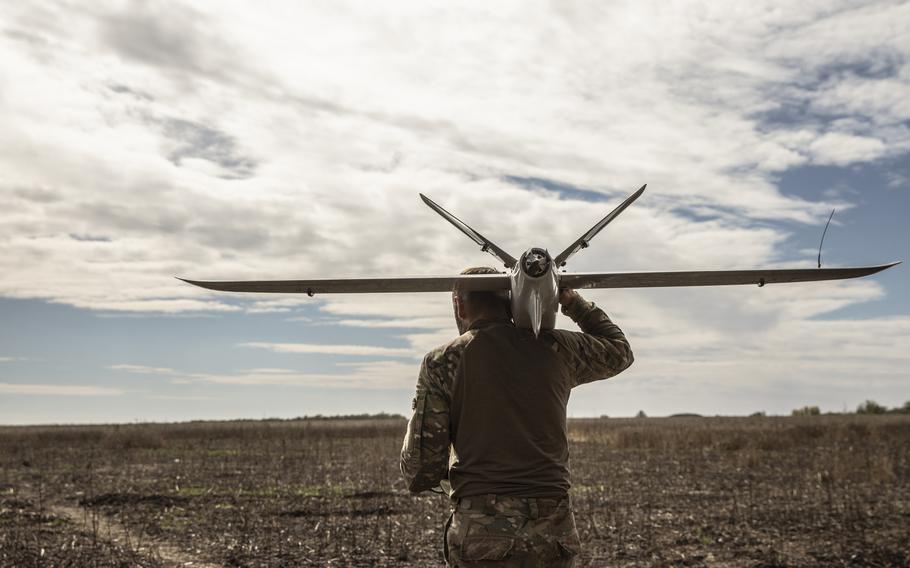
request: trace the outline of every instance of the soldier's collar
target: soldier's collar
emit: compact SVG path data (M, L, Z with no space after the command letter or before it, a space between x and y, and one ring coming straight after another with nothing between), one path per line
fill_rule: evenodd
M514 325L510 318L485 318L476 320L469 326L468 330L477 329L488 327L492 325Z

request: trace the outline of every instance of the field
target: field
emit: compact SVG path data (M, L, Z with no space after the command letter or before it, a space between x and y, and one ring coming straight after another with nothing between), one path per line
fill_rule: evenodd
M441 528L450 511L447 499L441 495L408 496L398 472L397 459L405 425L402 419L344 420L308 419L304 420L75 427L0 427L0 566L441 566ZM574 501L584 552L577 566L910 566L910 416L842 416L783 418L665 418L574 420L570 423Z

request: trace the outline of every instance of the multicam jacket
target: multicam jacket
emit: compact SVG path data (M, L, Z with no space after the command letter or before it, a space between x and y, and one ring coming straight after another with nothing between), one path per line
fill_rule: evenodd
M572 387L613 376L630 366L634 358L624 334L599 307L579 297L563 312L579 325L582 331L548 330L535 339L530 330L517 328L509 321L479 321L457 339L428 353L421 365L413 408L401 454L401 469L412 493L438 488L443 479L449 479L452 499L483 494L557 497L566 495L569 488L566 406Z

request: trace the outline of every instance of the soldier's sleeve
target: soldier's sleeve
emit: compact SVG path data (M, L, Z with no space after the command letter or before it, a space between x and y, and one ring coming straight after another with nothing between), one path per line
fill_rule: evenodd
M450 397L442 372L444 368L440 361L444 354L437 351L429 353L424 359L419 373L415 398L412 403L413 414L409 422L401 453L400 468L405 478L410 492L415 493L436 488L442 479L447 478L450 441L449 431Z
M614 376L629 367L634 360L630 345L621 329L609 319L606 313L592 302L577 297L574 302L567 307L563 307L562 312L573 320L581 328L581 332L558 330L556 338L561 349L565 351L575 378L574 386Z

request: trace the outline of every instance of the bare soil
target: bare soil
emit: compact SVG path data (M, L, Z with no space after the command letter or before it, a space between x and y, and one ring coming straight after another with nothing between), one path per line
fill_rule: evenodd
M439 495L409 496L399 475L397 460L405 425L403 420L308 420L112 426L0 428L0 566L397 566L441 566L442 526L449 512L448 499ZM844 416L781 418L700 418L571 420L570 425L574 506L584 549L577 566L910 566L910 416Z

